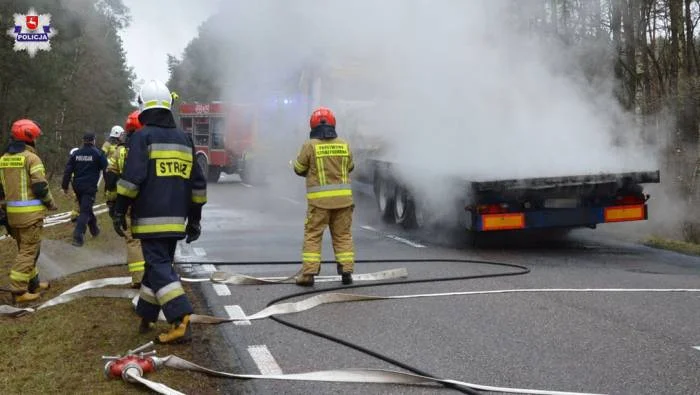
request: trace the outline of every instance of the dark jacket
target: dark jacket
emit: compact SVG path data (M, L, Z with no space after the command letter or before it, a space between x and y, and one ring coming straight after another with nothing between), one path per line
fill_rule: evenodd
M103 153L93 144L85 144L70 156L65 168L62 183L62 189L67 190L72 177L72 185L75 190L81 193L96 193L100 175L107 167L107 160Z
M195 156L194 145L190 137L177 127L171 113L166 110L154 109L141 112L139 118L144 127L130 137L124 171L117 184L116 214L124 214L131 207L132 226L131 230L134 237L139 239L171 237L181 239L185 237L186 220L195 223L200 222L202 206L206 203L206 180Z

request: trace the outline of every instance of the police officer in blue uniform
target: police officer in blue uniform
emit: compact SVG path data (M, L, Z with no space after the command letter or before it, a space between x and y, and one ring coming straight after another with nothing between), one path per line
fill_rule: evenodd
M68 194L68 187L72 177L72 186L79 204L80 210L74 231L72 244L79 247L83 245L85 231L88 226L93 237L97 236L100 231L93 210L100 174L107 168L107 160L103 153L95 146L95 134L88 132L83 135L83 147L72 153L66 165L62 181L63 193Z
M202 206L206 203L206 180L195 156L194 145L190 137L177 127L171 111L173 96L163 82L153 80L143 86L138 98L141 110L139 120L144 127L132 135L129 142L129 151L125 164L125 170L117 184L117 197L114 207L113 223L116 232L122 236L127 228L125 217L127 210L131 206L131 231L134 238L140 239L145 262L145 271L140 290L136 311L141 318L140 332L146 332L152 328L161 310L171 327L170 331L161 334L154 340L158 343L183 343L191 340L190 316L194 311L173 267L174 257L177 241L186 238L187 244L199 238Z

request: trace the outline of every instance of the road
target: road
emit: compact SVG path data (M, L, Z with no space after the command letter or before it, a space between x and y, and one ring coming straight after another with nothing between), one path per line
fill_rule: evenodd
M441 297L334 304L283 317L284 319L371 349L436 376L492 386L616 394L697 394L700 389L700 294L684 293L541 293L527 293ZM371 200L358 193L353 229L358 259L476 259L520 264L532 269L528 275L350 289L346 292L389 295L523 288L700 288L700 258L653 249L614 238L603 229L578 231L559 241L516 243L510 238L476 250L442 241L436 235L414 236L378 222ZM216 184L210 184L201 239L189 247L179 248L179 260L210 262L299 260L305 207L302 180L290 174L276 177L273 183L253 186L240 183L236 176L225 176ZM242 373L292 373L339 368L373 368L402 369L339 344L263 319L245 325L223 324L217 329L226 346L216 351L229 369ZM351 393L410 394L458 393L451 389L434 386L415 387L381 384L354 384L257 380L235 383L240 393L310 394ZM306 290L295 285L226 286L203 283L202 290L213 314L226 316L241 308L248 315L263 309L273 299ZM410 280L502 272L509 269L466 263L362 263L355 271L365 273L394 268L406 267ZM203 275L206 271L221 270L258 276L285 276L294 274L301 266L296 265L184 266L187 276ZM323 257L332 261L332 250L326 233ZM321 275L335 275L335 265L323 265ZM338 287L339 283L316 283L316 289Z

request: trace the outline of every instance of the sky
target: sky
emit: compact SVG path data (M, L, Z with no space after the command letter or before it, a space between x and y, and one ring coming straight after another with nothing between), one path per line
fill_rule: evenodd
M166 82L169 77L166 60L169 53L181 58L182 52L191 39L196 36L198 27L214 10L220 0L123 0L124 4L130 9L132 20L130 26L121 32L128 63L134 69L138 80L160 79Z

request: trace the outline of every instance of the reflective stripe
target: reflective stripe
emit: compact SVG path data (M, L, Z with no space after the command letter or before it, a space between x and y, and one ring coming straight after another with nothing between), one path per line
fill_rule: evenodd
M317 192L311 193L307 193L307 199L315 199L324 198L337 197L352 196L352 190L335 190L331 191Z
M32 200L7 201L7 213L25 213L36 212L44 210L45 208L41 201L37 199Z
M32 200L27 200L11 201L7 201L7 206L10 207L22 207L36 205L41 205L42 203L40 200L36 199Z
M117 193L131 198L137 198L139 191L139 187L132 183L123 179L120 179L117 184Z
M297 161L295 159L294 163L294 167L297 172L303 172L307 170L308 170L308 166L303 165Z
M207 202L206 189L193 189L192 192L192 202L197 203L205 203Z
M311 263L315 263L320 262L321 258L321 254L319 253L302 253L302 261L304 262Z
M29 282L34 276L30 273L24 273L12 270L10 272L10 279L14 281L25 282Z
M28 200L29 198L27 190L27 175L26 171L21 171L20 174L20 198L23 200Z
M132 226L132 233L150 233L173 232L185 232L185 217L150 217L148 218L139 218L135 220Z
M164 305L174 299L180 296L185 294L185 292L180 282L181 281L175 281L161 288L156 294L157 299L160 305Z
M326 183L326 178L324 166L322 158L318 158L316 159L317 165L317 170L319 182L320 185L325 185Z
M170 143L154 143L149 146L149 159L180 159L189 162L193 161L192 147L180 144Z
M149 151L178 151L186 153L191 154L192 148L186 145L174 143L154 143L149 146Z
M350 263L354 261L354 252L347 252L343 253L337 253L336 256L336 261L340 263Z
M346 184L348 183L347 171L347 167L348 157L343 157L341 163L341 182L342 182Z
M137 261L139 262L128 263L128 271L131 272L137 272L144 271L145 269L145 261Z
M165 107L169 109L171 108L171 101L167 100L152 100L145 102L143 105L144 109L145 109L157 106L161 106Z
M351 190L351 185L349 184L328 184L330 185L315 186L309 187L307 188L307 192L311 193L316 192L326 191L337 190Z
M150 288L142 284L140 290L139 297L145 301L154 305L159 305L158 301L154 292Z
M30 169L30 174L33 174L37 172L45 172L45 169L42 163L34 166L33 165Z

